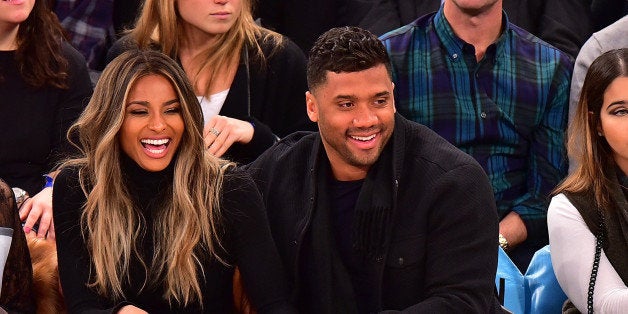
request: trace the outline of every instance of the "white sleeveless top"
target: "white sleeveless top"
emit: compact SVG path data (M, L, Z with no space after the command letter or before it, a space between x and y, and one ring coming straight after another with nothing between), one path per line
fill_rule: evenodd
M213 116L218 115L225 101L229 91L229 88L220 92L213 94L208 98L204 96L197 96L202 109L204 120L204 125L207 125L209 121Z

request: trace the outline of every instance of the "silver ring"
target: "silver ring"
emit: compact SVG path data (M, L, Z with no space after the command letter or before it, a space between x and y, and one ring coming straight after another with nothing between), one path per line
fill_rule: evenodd
M222 132L212 127L210 130L210 133L214 134L217 138L220 134Z

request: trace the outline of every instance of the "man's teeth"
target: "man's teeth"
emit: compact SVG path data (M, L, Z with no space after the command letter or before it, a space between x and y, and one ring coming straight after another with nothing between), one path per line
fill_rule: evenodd
M169 141L169 139L160 139L156 140L150 139L143 139L142 138L141 143L145 144L154 145L164 145L168 143Z
M363 141L368 141L374 139L376 135L374 133L373 135L365 137L356 136L352 136L350 137L356 140Z

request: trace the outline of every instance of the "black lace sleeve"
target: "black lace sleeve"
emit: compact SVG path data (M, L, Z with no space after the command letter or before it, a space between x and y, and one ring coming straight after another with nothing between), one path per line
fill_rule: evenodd
M13 192L5 182L0 179L0 227L13 229L12 231L5 228L12 237L10 249L6 261L2 281L2 288L0 298L0 306L10 312L35 313L35 305L33 301L32 284L32 268L27 244L24 232L22 231L17 208Z

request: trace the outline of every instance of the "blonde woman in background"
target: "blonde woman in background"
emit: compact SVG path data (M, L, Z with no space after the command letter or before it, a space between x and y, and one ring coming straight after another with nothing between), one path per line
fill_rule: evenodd
M307 118L305 108L305 92L307 88L305 71L306 61L303 53L290 39L256 25L251 14L251 0L215 0L211 1L191 0L146 0L135 27L127 36L119 40L109 52L109 59L130 48L153 49L161 51L180 63L192 83L203 110L205 124L203 132L206 146L211 153L217 156L225 156L234 161L245 163L253 160L279 138L298 130L315 130L315 125Z
M59 273L69 312L76 313L105 310L121 313L148 312L226 313L233 312L232 280L235 266L239 267L246 291L254 307L261 313L290 311L283 269L271 236L260 195L249 176L234 168L232 164L213 156L204 147L202 135L202 115L193 91L182 70L167 56L152 50L128 51L112 61L103 72L88 107L71 130L78 132L84 155L65 164L57 178L54 189L54 217L57 224Z

